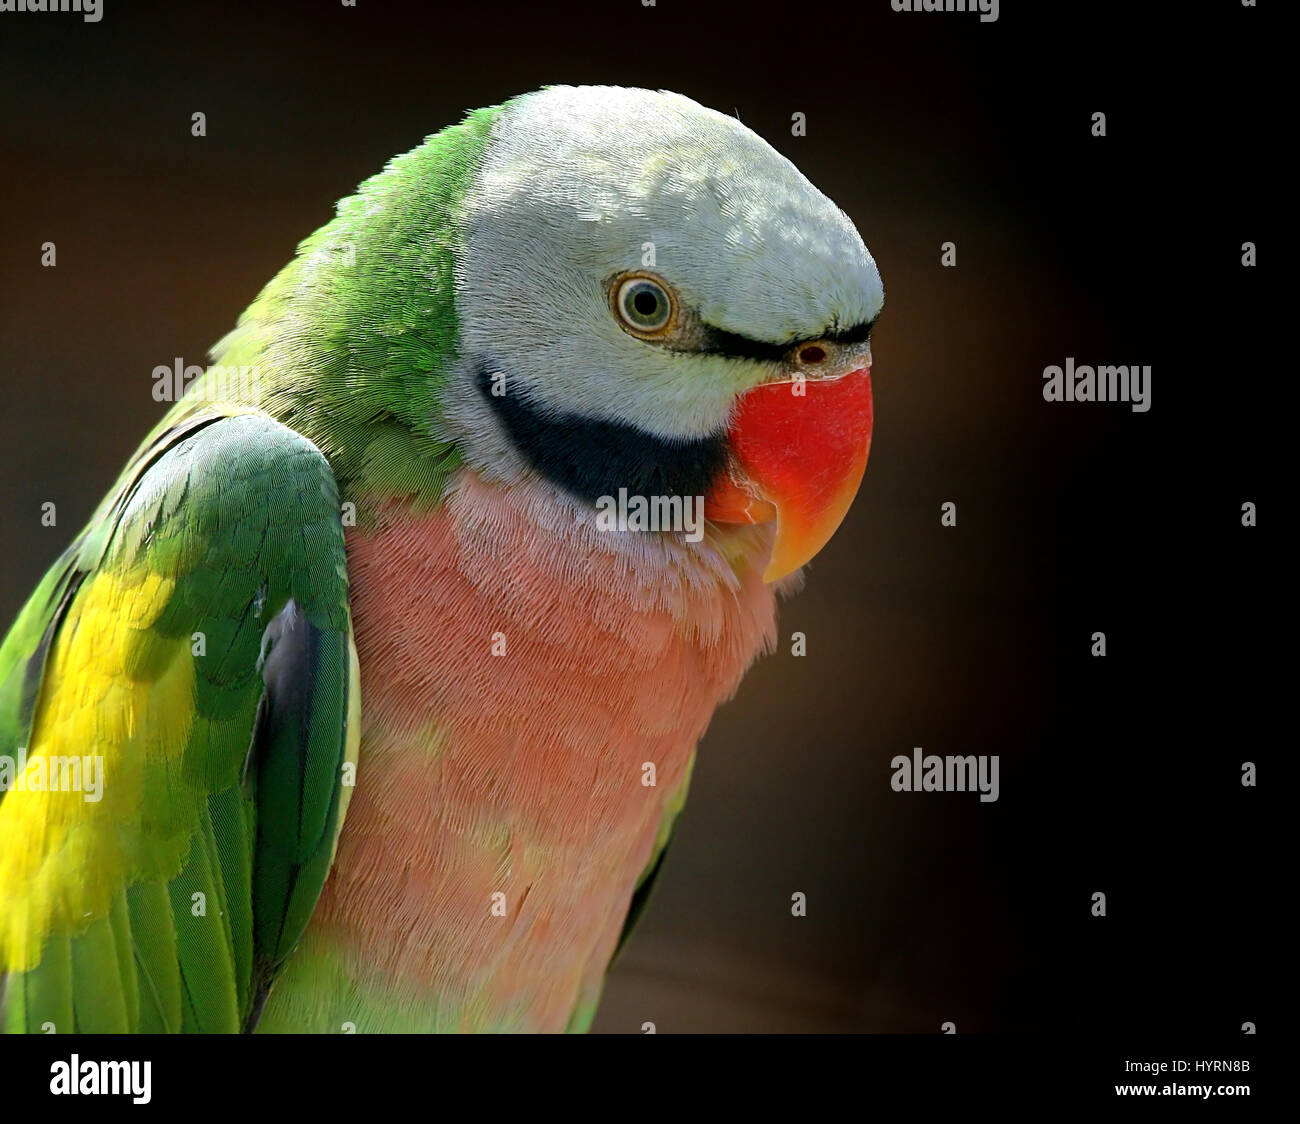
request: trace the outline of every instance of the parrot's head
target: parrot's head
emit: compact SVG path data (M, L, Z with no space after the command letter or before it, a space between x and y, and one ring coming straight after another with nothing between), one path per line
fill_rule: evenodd
M457 264L456 300L463 385L454 410L470 462L490 473L507 465L543 475L586 503L617 496L700 496L715 530L738 524L777 523L764 578L773 582L803 565L827 542L847 512L864 472L872 430L870 333L884 300L876 264L850 220L781 155L738 121L673 93L606 87L553 87L508 103L495 123L465 203L463 249Z

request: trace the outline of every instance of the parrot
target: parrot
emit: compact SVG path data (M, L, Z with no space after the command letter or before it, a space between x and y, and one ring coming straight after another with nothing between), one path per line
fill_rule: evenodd
M850 218L741 120L669 91L557 84L470 112L364 181L257 296L130 459L119 479L19 612L0 650L0 1022L8 1033L587 1032L611 964L646 904L686 797L698 741L752 663L777 646L777 608L845 517L863 479L873 426L871 334L885 299L879 269Z

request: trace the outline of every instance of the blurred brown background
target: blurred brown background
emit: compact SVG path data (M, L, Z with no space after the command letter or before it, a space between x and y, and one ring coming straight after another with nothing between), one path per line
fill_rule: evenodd
M1248 380L1264 366L1263 274L1240 269L1240 242L1272 233L1261 203L1272 151L1266 107L1278 80L1257 62L1263 36L1235 4L1207 5L1177 26L1143 25L1125 4L1004 5L995 25L968 14L894 14L886 0L839 6L614 1L444 9L401 4L151 5L109 0L98 25L70 15L0 15L0 373L6 397L0 416L0 616L7 622L164 408L150 398L154 365L198 361L337 200L394 155L475 108L551 82L608 83L674 89L743 119L848 211L881 266L888 302L875 339L876 434L866 481L850 517L782 616L782 651L758 666L706 736L687 809L647 919L608 982L600 1031L860 1031L1020 1031L1124 1025L1223 1028L1255 1016L1267 981L1251 950L1266 920L1254 791L1239 787L1240 761L1269 759L1255 706L1281 675L1263 655L1269 526L1242 532L1238 505L1252 498L1267 512L1268 410ZM889 760L917 745L932 753L1000 753L1002 799L892 793ZM1065 360L1153 365L1153 410L1043 403L1041 370ZM1089 917L1092 891L1109 892L1110 917ZM1105 629L1111 655L1090 659L1089 636ZM1108 112L1109 137L1089 136L1093 111ZM958 503L958 528L940 527L939 505ZM57 243L58 268L40 268L42 242ZM939 267L943 241L957 243L957 269ZM40 526L41 502L57 503L58 527ZM207 113L207 138L189 135L193 111ZM809 638L805 659L788 654L794 630ZM807 894L808 917L790 916L792 892ZM790 136L793 112L807 114L807 137Z

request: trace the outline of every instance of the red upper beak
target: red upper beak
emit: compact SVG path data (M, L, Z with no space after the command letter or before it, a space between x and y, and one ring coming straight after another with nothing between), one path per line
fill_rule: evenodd
M762 578L768 583L780 579L808 562L830 539L846 515L863 477L871 443L873 408L869 367L864 367L835 378L809 378L760 385L740 397L728 435L733 460L728 473L706 497L705 516L720 523L764 523L776 518L777 530L772 556Z

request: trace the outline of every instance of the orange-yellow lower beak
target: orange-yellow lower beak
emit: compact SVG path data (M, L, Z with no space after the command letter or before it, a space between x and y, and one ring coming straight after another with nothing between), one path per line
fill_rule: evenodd
M873 408L869 367L832 379L807 379L790 383L768 383L752 389L740 398L728 435L732 461L728 472L706 498L705 517L719 523L762 523L777 519L777 531L772 556L762 578L767 582L778 580L807 563L830 539L848 511L864 473L871 443Z

